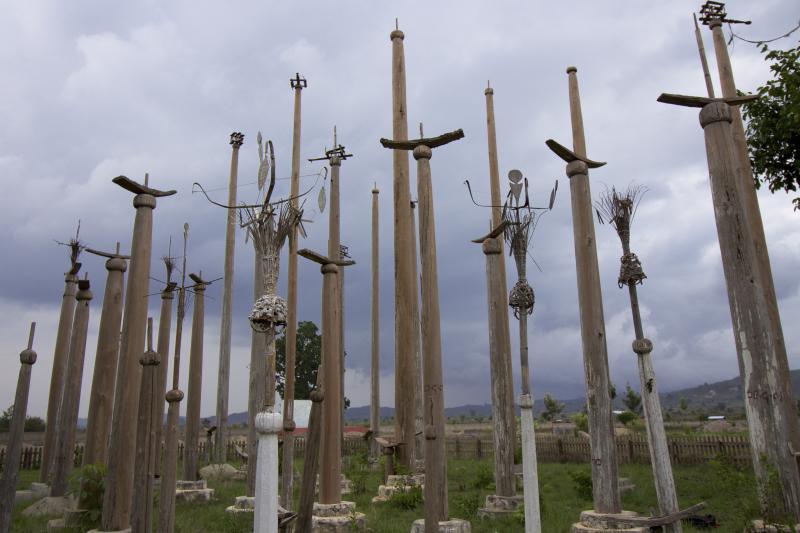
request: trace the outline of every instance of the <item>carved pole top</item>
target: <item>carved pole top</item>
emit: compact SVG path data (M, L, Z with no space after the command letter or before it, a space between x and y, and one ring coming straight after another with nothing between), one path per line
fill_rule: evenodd
M130 259L130 255L119 254L119 243L117 243L116 252L107 252L94 249L88 247L84 250L89 253L110 259L121 259L126 260Z
M598 168L606 165L606 162L602 162L594 161L585 157L581 156L552 139L548 139L545 143L553 152L566 162L570 163L574 161L580 161L586 164L587 168Z
M499 225L495 227L487 234L474 240L470 241L474 243L480 244L488 239L492 239L496 238L502 234L505 230L507 226L515 224L507 220L503 220Z
M146 183L143 185L125 176L121 175L112 179L112 182L129 191L135 194L146 194L155 197L162 197L174 195L178 191L172 190L164 191L148 187Z
M231 144L234 149L238 149L243 144L244 138L244 134L240 132L232 132L230 135L230 139L229 144Z
M197 274L193 273L189 273L190 279L194 282L194 286L195 290L205 290L206 287L212 283L212 281L207 281L202 279L202 273Z
M298 90L302 90L302 89L307 87L307 80L299 75L297 72L295 78L290 78L290 84L291 88Z
M446 133L436 137L415 139L411 140L392 140L384 138L380 138L380 144L385 148L401 150L413 150L418 146L425 146L431 149L441 146L465 137L463 129L458 129L451 132Z
M20 360L21 364L25 364L32 365L36 362L37 358L37 353L32 349L34 337L35 332L36 322L32 322L30 328L29 334L29 338L27 348L20 353Z
M298 250L297 254L305 258L324 266L326 265L345 266L350 266L355 264L355 261L351 260L333 260L324 255L320 254L309 249Z
M749 103L758 99L758 95L748 95L725 98L715 98L692 96L668 93L662 93L656 101L663 103L687 107L702 108L711 103L724 103L733 106Z

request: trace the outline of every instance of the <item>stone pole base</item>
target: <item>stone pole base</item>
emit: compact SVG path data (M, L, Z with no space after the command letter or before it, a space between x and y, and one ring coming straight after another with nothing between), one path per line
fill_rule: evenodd
M364 514L356 511L354 502L341 501L343 502L331 504L313 503L312 526L311 533L341 533L355 531L366 531L366 519Z
M39 516L59 516L70 510L75 508L76 502L74 499L68 496L57 497L47 496L37 501L22 511L22 515L30 517Z
M618 514L605 514L597 513L593 510L582 511L580 518L580 522L572 525L571 533L601 533L611 531L618 533L649 533L649 527L637 527L621 526L607 520L609 518L628 518L637 516L637 513L630 511L623 511Z
M477 513L479 518L492 518L512 513L523 503L523 496L512 496L486 495L485 508L480 508Z
M452 519L445 521L440 521L439 524L438 533L471 533L471 523L468 521L460 519ZM425 519L418 519L413 522L410 532L413 533L425 533Z
M212 500L214 496L214 489L207 488L207 483L205 479L201 479L196 481L192 481L180 480L176 481L176 501L189 502L207 502Z
M754 520L749 527L744 530L744 533L800 533L800 524L796 525L793 527L784 525L767 523L763 520Z
M425 474L415 474L411 475L388 475L386 485L380 485L378 491L378 495L372 498L372 503L387 502L394 494L402 492L407 492L417 487L424 491Z

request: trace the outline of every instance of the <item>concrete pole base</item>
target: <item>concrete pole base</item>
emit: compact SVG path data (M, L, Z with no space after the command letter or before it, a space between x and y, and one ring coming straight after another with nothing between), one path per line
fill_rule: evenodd
M494 518L512 513L523 504L523 496L512 496L486 495L485 507L479 509L477 514L479 518Z
M253 513L255 509L255 497L245 496L237 496L233 505L226 508L226 512L235 514L246 513Z
M176 501L187 502L206 502L211 501L214 497L214 489L207 488L206 480L202 479L195 481L180 480L176 481Z
M607 518L627 518L637 516L637 513L630 511L623 511L618 514L610 514L598 513L593 510L582 511L580 518L580 522L572 525L571 533L600 533L609 531L613 531L619 533L649 533L649 528L645 527L635 527L619 526L614 523L608 521Z
M52 497L48 496L39 500L22 511L23 516L57 516L62 515L66 512L75 508L76 502L72 497Z
M754 520L744 531L743 533L800 533L800 524L796 525L793 527L784 525L767 523L763 520Z
M380 485L378 489L378 495L372 499L373 503L387 502L394 494L402 492L408 492L417 486L424 491L425 474L415 474L413 475L392 475L388 476L386 485Z
M366 531L366 518L364 514L356 511L356 505L354 502L342 501L342 502L331 504L323 504L315 502L313 505L311 533L340 533L355 531Z
M468 521L460 519L451 519L449 520L439 522L438 533L471 533L471 523ZM413 522L410 532L413 533L425 533L425 519L418 519Z
M131 528L126 528L126 529L110 531L105 531L99 530L97 529L88 531L87 533L132 533L132 532Z

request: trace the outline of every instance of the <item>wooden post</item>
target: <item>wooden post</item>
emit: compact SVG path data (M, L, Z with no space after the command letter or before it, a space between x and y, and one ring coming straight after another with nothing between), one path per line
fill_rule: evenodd
M281 487L281 506L290 511L292 502L294 429L293 406L295 391L296 339L297 335L297 273L298 227L293 227L289 236L287 261L288 265L287 296L287 322L285 334L285 377L283 407L283 457ZM290 80L290 85L294 92L292 155L290 190L291 205L296 209L298 208L301 137L301 98L302 90L307 87L307 80L296 73L296 77Z
M172 533L174 529L174 515L176 491L177 465L179 450L179 441L178 428L180 413L180 403L184 396L183 392L179 388L180 364L180 357L182 341L182 332L185 315L185 300L186 254L189 226L187 222L184 226L184 240L182 260L182 281L178 291L178 295L175 340L172 373L172 388L166 393L165 398L168 404L167 425L160 491L158 524L157 533Z
M784 508L800 521L800 482L790 446L797 423L796 413L786 409L786 402L792 399L791 390L787 387L788 375L783 373L781 339L778 335L764 280L763 265L758 256L756 241L743 206L740 186L736 180L737 167L741 164L732 132L730 107L753 100L753 96L715 99L662 94L658 101L693 107L701 107L700 122L704 130L713 204L740 369L742 377L752 456L761 501L765 502L772 472L776 472L781 486ZM764 507L761 512L775 512Z
M487 300L489 335L490 375L492 402L492 423L493 427L495 495L509 497L515 495L514 460L514 449L516 441L514 434L515 418L513 414L513 396L510 402L507 394L512 378L507 364L510 354L506 349L510 349L510 345L504 337L503 323L508 321L506 289L505 282L501 278L501 265L504 264L501 241L498 237L503 230L499 225L500 231L493 237L485 237L480 239L486 263Z
M415 441L415 395L421 392L415 390L415 369L414 358L416 327L414 313L414 300L419 297L414 289L416 282L415 243L409 183L409 163L408 154L402 151L394 150L392 154L393 160L394 249L395 294L395 440L398 444L397 455L398 462L409 470L413 469ZM396 28L390 35L392 46L392 85L393 139L400 141L408 139L404 45L404 33Z
M618 472L613 423L606 339L593 218L593 210L587 169L603 165L587 159L576 67L568 67L570 109L573 138L573 152L549 140L548 145L567 162L567 174L570 184L581 331L587 394L587 403L590 434L594 511L603 514L619 513L621 509L618 487Z
M72 323L76 302L77 284L78 280L77 273L81 263L77 263L77 269L74 264L72 270L65 274L65 288L62 300L56 337L50 386L43 449L42 467L40 473L40 482L49 484L57 440L58 414L63 393L64 381L67 367Z
M766 315L761 318L763 326L769 328L773 350L761 353L753 351L753 374L764 372L763 385L770 383L774 388L774 399L763 414L770 418L764 423L774 427L776 445L781 447L781 460L776 467L780 474L785 502L796 518L800 521L800 478L797 469L790 467L788 452L783 451L791 441L795 449L800 449L800 424L797 419L795 401L790 382L788 359L766 241L741 114L738 106L732 106L730 110L731 118L731 134L734 145L733 151L737 162L735 177L744 218L749 230L753 249L754 259L758 263L759 283L767 309ZM717 19L710 21L723 98L731 98L738 95L721 21ZM749 388L745 393L754 393L757 389ZM744 371L741 376L751 385ZM762 447L753 454L766 452ZM745 404L752 403L752 398L747 398ZM764 356L760 361L758 355Z
M490 333L491 342L490 351L490 370L496 379L492 378L493 414L493 424L495 432L495 455L499 449L507 467L498 469L498 458L495 459L495 478L497 490L496 494L503 496L514 496L516 484L513 471L516 436L516 419L514 405L514 393L511 357L510 327L508 313L507 279L503 239L497 239L499 249L494 265L492 279L489 279L489 263L494 254L487 254L487 289L491 312L491 305L496 304L495 313L494 336ZM498 156L493 98L494 91L490 86L485 90L487 122L487 137L492 213L492 227L500 226L502 217L502 199L500 192ZM501 441L497 433L503 434L508 438L498 446ZM495 397L498 401L498 406L493 405Z
M248 423L247 446L248 459L247 470L247 496L255 497L258 444L257 435L255 427L255 417L262 408L266 400L266 359L264 355L266 351L266 337L264 333L251 328L251 351L249 381L248 408ZM264 286L262 260L259 253L256 253L254 271L254 302L262 295ZM284 435L284 455L286 452L286 441Z
M623 252L618 283L620 288L627 286L630 300L635 337L632 347L637 356L640 381L640 389L644 412L651 463L659 506L662 515L668 515L679 511L675 486L655 374L650 354L653 347L652 342L644 336L638 300L637 286L646 278L638 258L630 249L630 233L638 192L636 188L629 188L628 192L620 194L613 190L605 195L602 201L598 202L598 211L616 231L621 240ZM678 521L664 526L667 532L682 533L682 527ZM628 439L628 461L633 464L633 439Z
M5 450L5 460L0 481L0 533L8 533L10 530L12 510L13 510L24 432L24 424L27 412L32 366L36 362L37 356L36 352L32 349L36 324L34 321L30 326L29 338L27 348L20 353L20 368L15 397L13 414L9 429L8 440Z
M320 386L323 372L321 367L318 371L317 388L310 393L310 398L312 402L305 441L304 460L304 466L302 476L297 522L295 531L299 533L309 533L311 528L313 507L320 453L320 443L322 431L322 403L324 399L323 391Z
M161 292L161 303L156 350L159 356L160 363L156 388L156 400L153 405L154 436L151 456L153 464L153 476L160 479L162 468L162 437L165 418L165 397L167 390L168 368L168 356L169 352L173 302L177 283L170 281L171 268L168 267L167 285Z
M322 435L321 448L321 461L325 466L320 475L319 503L324 504L334 504L341 502L341 418L340 373L337 355L339 345L338 341L337 284L336 275L339 266L356 264L352 261L334 260L306 249L298 251L298 254L320 264L323 277L322 310L322 385L324 390L333 390L335 394L327 394L323 406L323 422L325 430Z
M152 532L153 495L153 463L151 455L154 451L153 443L155 435L153 412L153 402L161 403L161 398L158 387L158 381L160 358L158 353L153 350L152 333L152 318L148 318L147 349L140 357L139 361L142 366L142 378L140 384L140 398L137 426L136 466L134 480L134 495L133 510L131 522L132 530L143 533L148 533Z
M200 406L202 386L203 349L204 327L204 294L208 282L201 279L202 273L198 276L190 274L194 283L194 305L192 323L189 370L188 390L185 426L185 444L183 460L183 480L196 481L198 477L198 450L200 419Z
M372 433L372 438L370 444L370 454L373 459L377 459L379 451L376 439L380 433L380 366L379 362L380 342L379 307L379 198L379 191L376 184L372 190L372 227L371 256L372 276L371 280L372 288L371 311L371 385L370 418L370 429Z
M61 405L59 413L58 435L53 470L53 477L51 489L51 496L65 496L67 491L68 475L74 465L75 433L77 424L89 318L89 305L93 296L90 290L90 284L88 279L83 279L78 281L77 303L74 314L68 362Z
M152 219L157 197L173 195L176 191L161 191L147 187L147 175L144 186L123 176L119 176L112 181L135 195L133 202L136 212L132 238L130 267L126 290L119 360L116 383L125 384L138 384L141 378L141 369L138 363L139 357L144 350L152 238ZM117 531L129 527L133 493L133 473L135 457L135 440L139 390L138 386L121 386L116 388L109 448L109 460L106 478L101 525L103 531Z
M123 306L123 287L124 273L127 269L128 256L120 255L118 242L116 252L111 254L90 249L86 251L108 258L104 265L108 273L104 293L98 333L98 338L91 389L86 430L86 444L84 453L83 464L106 464L108 455L108 441L111 429L114 393L119 351L120 330Z
M227 423L228 411L231 339L231 318L236 222L236 211L230 208L226 214L226 229L221 318L217 392L215 448L215 460L218 464L226 462ZM236 192L237 186L239 150L243 142L244 136L241 132L233 132L230 136L230 144L232 148L230 168L228 195L228 205L236 205Z

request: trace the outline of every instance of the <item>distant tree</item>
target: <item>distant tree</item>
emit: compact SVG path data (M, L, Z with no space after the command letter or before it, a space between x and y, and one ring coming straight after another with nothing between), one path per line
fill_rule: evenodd
M321 360L321 337L317 325L311 321L302 321L298 323L296 342L295 382L295 399L308 400L316 385L317 375ZM285 377L285 332L276 339L276 367L277 391L284 397ZM350 405L350 399L345 396L343 408L347 409Z
M576 430L588 433L588 416L583 413L574 413L569 419L576 425Z
M636 414L641 414L642 402L641 395L639 394L631 388L629 383L626 383L625 395L623 396L622 401L629 411Z
M9 431L11 420L13 413L14 406L12 405L7 408L0 416L0 432L5 432Z
M624 425L629 425L634 421L638 419L638 415L631 411L626 410L619 414L617 416L618 421Z
M41 432L45 431L45 422L42 418L34 416L35 417L26 417L24 429L27 432Z
M565 407L565 404L557 400L548 393L545 393L543 398L544 410L541 415L542 420L547 421L552 421L558 419Z
M684 397L680 397L679 402L679 407L682 412L685 413L688 407L688 403L686 399Z
M772 78L756 90L757 100L743 106L743 114L747 124L746 134L756 187L765 182L773 193L780 190L796 192L800 182L800 45L788 50L771 50L763 43L761 48L765 61L772 63L770 67ZM800 210L800 196L792 199L795 210Z
M610 396L613 401L617 396L617 392L616 387L612 382L610 385Z
M45 428L45 421L39 417L35 417L27 416L25 422L24 427L24 431L33 432L42 432ZM0 414L0 432L9 432L11 420L13 416L14 406L13 404Z

